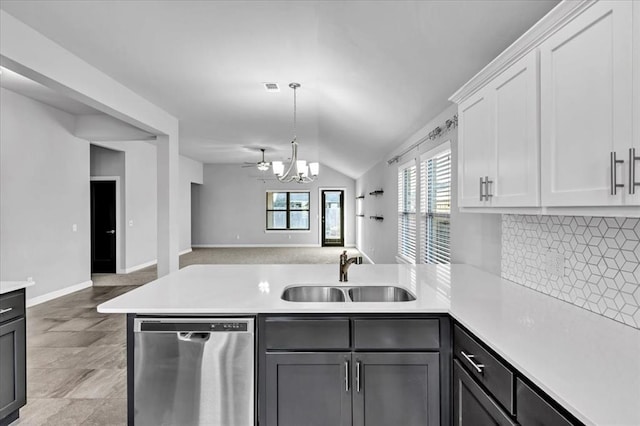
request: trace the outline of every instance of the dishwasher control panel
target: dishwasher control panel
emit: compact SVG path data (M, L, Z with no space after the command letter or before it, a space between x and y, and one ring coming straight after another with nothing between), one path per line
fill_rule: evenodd
M247 322L216 322L214 323L210 323L210 331L242 331L247 332Z
M253 323L245 320L234 321L232 320L219 321L213 320L203 321L191 320L181 320L145 319L143 320L136 320L134 327L134 332L227 332L253 332ZM251 323L251 328L248 327Z

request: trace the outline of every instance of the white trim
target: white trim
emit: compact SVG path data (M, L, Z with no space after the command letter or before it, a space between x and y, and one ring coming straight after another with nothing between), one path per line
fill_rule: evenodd
M186 254L187 254L193 251L192 248L188 248L188 249L183 250L179 252L179 256Z
M452 95L449 100L457 104L462 102L485 85L500 73L519 60L535 48L552 34L585 10L594 4L596 0L581 0L577 1L564 1L560 3L480 71Z
M609 207L603 206L601 207L458 207L460 213L506 214L537 215L579 216L619 217L626 217L635 218L640 217L640 209L636 206L623 206Z
M420 162L431 159L435 157L439 154L446 151L451 151L451 140L449 139L431 149L425 152L420 155Z
M69 294L92 286L93 284L92 280L88 280L80 283L47 293L42 295L27 299L26 302L26 308L30 307L52 300Z
M192 246L195 248L255 248L266 247L264 248L273 247L293 247L291 248L300 247L314 247L312 248L322 247L318 244L193 244Z
M121 195L120 176L90 176L90 181L115 181L116 192L115 197L116 213L115 217L116 221L116 273L120 274L127 273L124 267L123 250L121 250L121 243L124 248L125 240L124 233L121 224L122 220L121 215ZM89 262L93 262L92 258Z
M123 274L128 274L157 264L157 259L156 259L136 265L129 268L125 268Z

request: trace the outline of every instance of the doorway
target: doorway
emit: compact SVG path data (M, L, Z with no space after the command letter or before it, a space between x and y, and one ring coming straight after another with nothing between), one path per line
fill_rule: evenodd
M322 246L344 246L344 190L321 190L322 230Z
M116 273L116 180L91 180L91 273Z

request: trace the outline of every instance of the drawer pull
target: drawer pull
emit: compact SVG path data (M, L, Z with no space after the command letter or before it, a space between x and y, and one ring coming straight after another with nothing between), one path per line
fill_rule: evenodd
M635 187L640 186L640 182L636 182L636 162L640 160L640 156L636 156L636 152L635 148L630 148L629 151L629 194L635 194Z
M625 160L618 160L616 156L616 152L614 151L610 153L610 160L611 188L610 195L617 195L617 188L623 188L625 184L617 184L617 164L623 164Z
M349 392L349 361L345 361L345 391L348 392Z
M13 308L7 308L5 309L0 309L0 314L4 314L9 312L13 310Z
M482 374L483 372L484 366L485 368L484 364L478 364L472 359L476 357L475 356L471 354L467 354L463 351L461 351L462 356L471 364L478 373Z
M361 362L357 360L356 365L356 389L359 394L360 391L360 366Z

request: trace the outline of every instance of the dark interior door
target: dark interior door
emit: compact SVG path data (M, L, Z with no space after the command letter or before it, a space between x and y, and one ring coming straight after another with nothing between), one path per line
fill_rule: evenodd
M322 204L322 246L344 246L344 191L340 190L324 190L321 192Z
M91 181L91 239L92 261L92 273L115 273L116 265L116 192L115 181Z

